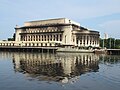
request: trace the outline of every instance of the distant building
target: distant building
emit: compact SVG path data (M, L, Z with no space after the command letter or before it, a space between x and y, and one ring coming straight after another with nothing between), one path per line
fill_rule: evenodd
M106 33L104 33L104 39L108 39L108 34Z
M95 47L99 47L99 36L100 36L98 31L92 31L80 26L80 24L71 20L64 18L61 18L57 19L52 19L36 21L25 22L23 27L20 27L16 26L15 31L16 29L15 36L15 41L17 42L21 42L24 44L21 46L43 46L47 47L58 46L64 46L81 47L90 47L88 46Z

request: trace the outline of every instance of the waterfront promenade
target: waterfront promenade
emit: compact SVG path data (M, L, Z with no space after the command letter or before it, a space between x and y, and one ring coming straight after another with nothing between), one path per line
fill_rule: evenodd
M120 55L120 49L107 49L107 53L111 55L113 54L116 55L114 54Z

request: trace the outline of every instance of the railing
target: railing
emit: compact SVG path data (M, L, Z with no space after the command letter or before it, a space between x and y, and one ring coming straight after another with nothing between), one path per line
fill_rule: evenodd
M0 47L8 47L12 46L17 47L51 47L54 46L52 47L60 45L62 43L59 41L18 41L20 42L12 41L0 41Z

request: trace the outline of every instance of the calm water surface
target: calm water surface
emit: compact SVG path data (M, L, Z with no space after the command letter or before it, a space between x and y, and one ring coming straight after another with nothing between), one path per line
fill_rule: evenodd
M26 53L4 52L0 52L0 90L120 90L120 56L99 55L87 53L80 54L64 53L58 53L54 54L46 53Z

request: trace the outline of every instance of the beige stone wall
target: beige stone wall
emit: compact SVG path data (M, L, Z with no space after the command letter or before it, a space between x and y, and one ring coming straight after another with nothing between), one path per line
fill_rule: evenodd
M72 26L70 25L68 26L64 26L63 30L64 30L63 36L62 39L62 44L67 45L71 45L72 43L72 36L71 38L72 34Z
M16 30L16 35L15 40L16 42L20 42L21 43L23 41L24 43L21 44L22 46L29 46L29 43L25 44L25 42L29 42L34 42L34 46L41 46L40 42L46 42L42 44L44 45L42 46L55 46L55 45L48 43L50 42L54 42L58 44L65 45L72 45L80 47L80 46L85 47L91 46L94 47L99 47L99 32L96 32L88 30L80 30L81 28L80 29L80 24L71 20L70 20L66 18L61 18L57 19L53 19L45 20L35 21L27 22L26 21L25 26L29 26L28 27L23 27L25 28L23 30L22 27L18 27L17 25ZM35 26L42 25L46 25L48 24L52 25L53 24L65 24L63 25L54 26L46 27L36 27ZM29 27L30 26L34 26L35 27L34 28ZM23 34L19 35L21 34L19 33L25 33ZM32 44L31 45L32 47Z
M0 41L0 46L4 47L9 46L7 47L11 46L10 47L14 46L25 47L51 47L58 46L55 44L61 44L61 42L57 41L48 41L50 42L46 41Z
M15 36L15 41L21 41L21 37L20 32L21 34L23 30L21 29L16 29Z
M74 24L80 26L80 24L71 20L65 18L61 18L59 19L52 19L44 20L36 21L26 22L25 21L24 26L36 26L40 25L53 24Z

